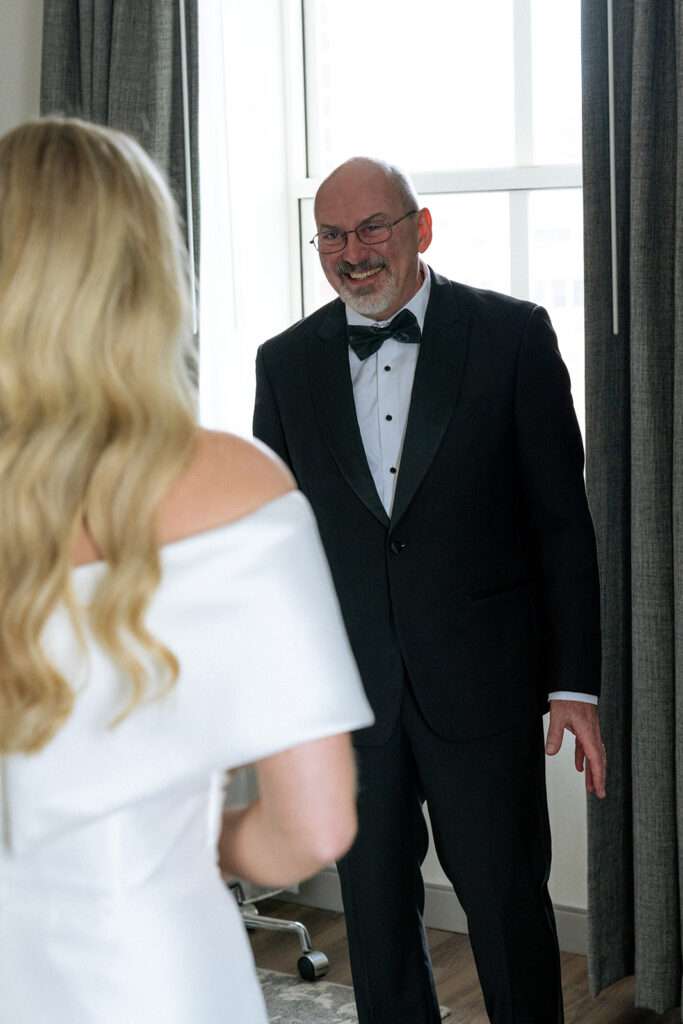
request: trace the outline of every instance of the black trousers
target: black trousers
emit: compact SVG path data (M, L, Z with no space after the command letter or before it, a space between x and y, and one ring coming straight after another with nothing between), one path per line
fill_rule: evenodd
M473 952L489 1018L495 1024L563 1024L559 950L547 883L550 867L550 838L545 782L544 742L541 721L484 739L454 743L438 737L425 722L407 683L401 713L392 736L386 744L357 748L359 779L359 831L354 844L339 866L359 1024L437 1024L440 1018L423 924L424 890L420 867L427 852L428 834L421 806L427 801L438 858L466 913Z

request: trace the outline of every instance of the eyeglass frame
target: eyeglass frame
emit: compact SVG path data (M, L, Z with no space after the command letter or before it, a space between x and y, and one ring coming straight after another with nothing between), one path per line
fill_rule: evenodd
M364 222L358 225L357 229L341 230L339 233L344 236L344 243L341 248L321 253L324 255L334 255L345 250L348 244L348 237L352 234L356 234L361 244L370 246L380 244L387 241L391 238L394 226L408 217L419 212L417 208L407 212L393 222L374 222L389 229L389 235L385 238L380 239L374 242L366 242L362 240L358 234L358 230L372 222L370 221ZM321 252L316 241L321 233L318 231L308 243L314 245L316 251Z

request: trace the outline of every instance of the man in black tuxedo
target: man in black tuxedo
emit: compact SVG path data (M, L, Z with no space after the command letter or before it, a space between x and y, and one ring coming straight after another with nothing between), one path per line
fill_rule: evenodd
M605 763L597 717L600 654L598 581L594 536L583 483L583 452L565 368L546 312L535 305L445 280L420 259L431 241L431 215L420 206L410 182L396 167L359 157L342 165L323 182L315 198L316 244L324 273L340 297L259 348L254 432L289 464L317 517L353 648L377 722L356 736L359 774L359 834L339 868L360 1024L437 1024L439 1013L422 921L424 891L420 868L428 844L422 804L427 799L438 857L463 906L489 1017L495 1024L556 1024L562 1020L559 954L547 879L551 863L541 716L551 702L546 752L558 751L565 727L575 734L577 769L586 769L586 788L604 796Z

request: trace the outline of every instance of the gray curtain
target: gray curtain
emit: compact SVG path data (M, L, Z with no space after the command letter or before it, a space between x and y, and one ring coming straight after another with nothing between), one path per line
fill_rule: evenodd
M181 63L181 32L179 0L44 0L41 114L57 113L75 116L123 130L135 137L166 172L182 215L185 219L187 204ZM185 0L187 53L189 88L189 117L195 260L198 265L199 234L198 113L198 25L197 0Z
M681 1004L681 910L683 795L683 746L680 723L683 712L683 570L681 517L683 505L683 8L682 0L614 0L614 125L616 180L616 283L611 268L607 0L583 0L584 182L586 313L587 483L598 536L603 596L603 696L600 702L601 725L608 758L608 794L605 802L589 799L589 929L590 981L593 994L627 975L635 974L636 1004L662 1013ZM612 283L618 288L618 334L613 334Z

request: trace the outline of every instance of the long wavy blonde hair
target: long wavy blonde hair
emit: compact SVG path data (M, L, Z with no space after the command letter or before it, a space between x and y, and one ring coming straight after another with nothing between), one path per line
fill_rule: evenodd
M43 652L41 637L53 609L63 601L80 636L84 619L70 588L74 542L85 525L107 567L86 614L90 628L130 682L117 721L141 702L173 686L179 668L174 655L147 632L144 614L161 577L157 526L159 503L190 456L196 436L193 397L186 370L189 346L187 261L174 203L159 171L135 142L123 134L75 120L50 118L24 124L0 138L0 753L38 751L55 734L72 710L75 692Z

